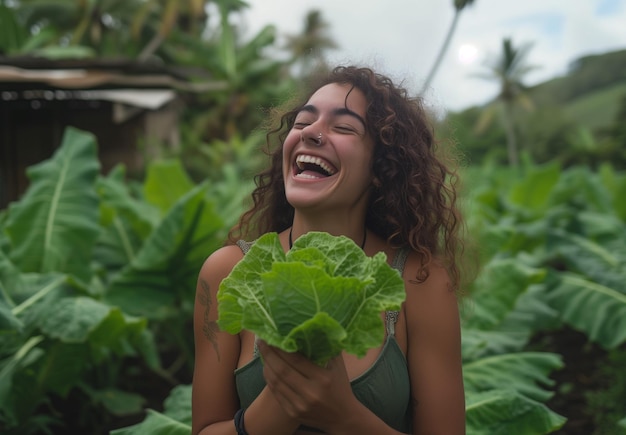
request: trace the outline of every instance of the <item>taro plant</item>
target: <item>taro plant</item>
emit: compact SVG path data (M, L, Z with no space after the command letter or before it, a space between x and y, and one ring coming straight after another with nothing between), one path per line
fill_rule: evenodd
M626 215L622 198L626 193L626 177L606 166L596 173L582 167L562 171L557 165L527 166L518 175L496 167L468 169L466 184L473 187L465 196L469 228L479 246L482 267L464 302L464 320L462 334L468 434L547 434L564 427L567 418L551 410L546 404L555 394L552 373L562 368L566 362L561 355L552 352L538 351L531 346L531 340L536 333L556 331L564 325L576 328L607 349L623 345L625 341L626 277ZM186 385L168 398L163 414L151 409L144 422L115 431L115 435L141 435L160 431L182 435L190 430L190 386ZM614 424L624 426L626 419Z
M106 176L100 174L96 142L93 135L68 127L61 145L53 157L28 169L31 184L22 198L3 211L0 226L0 433L20 434L78 430L88 433L103 433L114 424L115 419L140 413L150 400L141 382L162 383L165 392L189 377L192 354L192 338L189 333L196 275L204 259L219 246L224 235L224 220L216 211L208 184L192 185L177 162L156 162L150 166L146 180L135 189L125 178L123 167L117 167Z
M591 341L607 350L616 349L626 343L626 218L622 198L626 192L626 176L605 165L597 173L582 167L562 171L556 164L541 166L527 166L518 178L513 178L495 168L491 172L483 170L479 178L473 179L480 186L469 195L468 202L471 206L470 226L481 243L484 268L474 286L473 301L475 305L464 331L464 345L474 354L485 349L527 347L530 338L537 333L555 333L565 326L581 332ZM523 275L534 277L524 292L515 291L524 283ZM482 348L476 346L477 337L483 336L486 331L491 331L484 338ZM510 308L506 317L499 317L494 313L502 313L501 307ZM499 267L510 267L506 272L493 274ZM552 364L552 369L558 368L560 364Z
M28 169L32 184L24 197L0 213L0 429L4 433L41 433L78 428L96 434L117 426L113 419L134 414L140 422L112 431L117 435L158 433L189 434L191 421L189 376L192 360L191 313L196 275L204 258L217 247L240 210L242 194L223 194L251 188L226 172L216 183L193 184L178 161L153 162L143 183L129 183L121 166L105 176L100 175L93 136L69 128L54 158ZM568 363L559 353L539 351L531 342L536 333L552 333L565 325L579 331L604 349L619 349L626 343L626 210L623 199L626 194L626 176L606 165L595 172L583 167L562 171L557 165L525 166L516 174L489 166L468 170L465 177L472 190L465 193L469 229L480 248L481 270L464 302L463 349L468 434L546 434L566 427L568 415L559 415L547 406L556 386L550 375ZM164 394L155 402L135 379L148 374L164 383ZM614 423L615 431L626 424L624 418Z

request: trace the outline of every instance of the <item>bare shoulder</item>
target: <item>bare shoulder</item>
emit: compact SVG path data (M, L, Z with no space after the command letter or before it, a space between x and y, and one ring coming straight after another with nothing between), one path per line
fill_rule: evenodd
M228 275L233 268L243 257L243 253L237 245L229 245L220 248L213 252L204 262L199 273L199 282L219 282Z
M411 253L408 258L404 270L403 275L407 288L407 298L418 299L425 299L441 297L447 299L450 297L456 299L456 294L452 286L449 274L444 266L439 260L433 259L428 266L428 275L426 279L422 281L417 279L420 264L417 254Z

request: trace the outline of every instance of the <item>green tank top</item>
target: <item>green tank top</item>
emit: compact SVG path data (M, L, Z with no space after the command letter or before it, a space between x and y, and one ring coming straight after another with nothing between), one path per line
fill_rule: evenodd
M388 311L386 315L386 329L387 337L379 356L369 369L350 382L355 397L364 405L391 427L403 433L411 433L410 381L406 359L395 338L395 326L399 311ZM236 387L241 407L245 409L249 407L266 385L263 375L263 369L261 360L255 347L254 358L243 366L234 371ZM408 252L404 250L398 250L391 265L402 273ZM249 248L250 243L241 241L237 243L245 254ZM314 428L302 428L315 431Z

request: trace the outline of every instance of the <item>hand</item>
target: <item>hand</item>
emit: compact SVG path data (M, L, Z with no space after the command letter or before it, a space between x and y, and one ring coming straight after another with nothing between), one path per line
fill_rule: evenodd
M267 385L287 415L300 421L303 425L311 426L329 432L332 427L342 422L350 411L351 406L357 400L353 395L344 363L341 355L330 360L325 368L315 364L299 353L288 353L259 341L258 346L264 362L264 375Z

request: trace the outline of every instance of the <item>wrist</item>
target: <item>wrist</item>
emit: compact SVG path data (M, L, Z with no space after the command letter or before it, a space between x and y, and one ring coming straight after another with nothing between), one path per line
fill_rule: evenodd
M246 409L243 418L244 429L250 435L261 435L265 434L278 435L289 435L294 433L297 429L299 425L298 421L288 416L280 406L269 390L265 388L252 404Z
M399 434L388 426L378 417L362 404L359 401L358 404L349 411L345 412L343 418L336 422L331 429L327 430L327 434L338 435L352 435L356 433L361 434L374 434L378 435L392 433Z
M246 432L245 428L244 419L245 410L242 408L235 413L234 420L235 429L237 434L238 435L250 435Z

